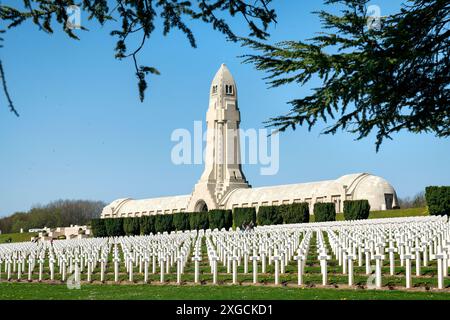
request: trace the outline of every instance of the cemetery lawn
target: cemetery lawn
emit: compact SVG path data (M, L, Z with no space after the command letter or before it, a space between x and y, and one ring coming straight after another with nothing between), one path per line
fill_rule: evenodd
M28 242L32 239L30 238L33 237L37 235L37 233L11 233L7 234L0 234L0 243L5 243L9 242L10 239L11 241L12 242Z
M234 286L230 285L224 286L198 285L193 286L189 285L184 286L170 285L108 285L82 284L80 289L68 289L65 284L27 283L11 283L1 282L0 287L0 300L13 300L17 299L24 300L108 300L112 299L129 300L217 300L225 299L234 300L264 299L279 300L405 300L409 299L420 300L450 300L450 292L431 292L375 290L368 290L356 289L352 290L336 289L281 287L259 286Z
M392 210L380 211L374 211L370 212L369 219L387 218L398 217L420 216L424 216L428 215L427 208L423 207L421 208L413 208ZM0 243L4 243L9 242L9 238L13 242L29 242L32 237L37 235L37 233L10 233L8 234L0 234ZM337 221L345 220L342 212L335 215ZM310 221L314 223L314 215L310 215Z

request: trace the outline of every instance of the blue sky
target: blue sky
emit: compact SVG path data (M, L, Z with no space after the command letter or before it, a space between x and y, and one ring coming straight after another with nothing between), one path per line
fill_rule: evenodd
M198 49L192 49L183 35L175 30L164 38L159 25L140 57L140 63L156 66L162 75L149 78L149 89L144 103L139 102L132 61L115 61L113 50L116 41L109 36L112 26L100 27L87 21L82 14L82 23L88 26L90 32L78 32L81 41L73 41L57 29L54 35L49 36L27 23L6 33L4 47L0 51L11 94L21 115L18 119L6 107L6 100L2 93L0 102L0 217L17 211L27 210L33 205L59 199L90 199L108 202L120 197L140 198L190 193L203 169L202 165L173 165L170 156L174 143L169 139L173 130L179 128L193 129L193 121L205 119L210 82L222 62L227 64L237 83L243 128L261 128L265 119L288 112L287 100L307 94L307 89L296 86L268 89L261 73L237 57L249 51L226 40L224 36L199 23L192 24L198 43ZM395 135L393 141L386 141L379 152L375 152L374 135L362 141L354 141L355 137L347 133L339 133L333 136L320 135L320 127L310 132L303 128L283 133L280 138L280 169L277 175L261 176L259 165L244 165L247 180L254 186L271 185L334 179L344 174L358 172L369 172L383 177L392 183L400 197L416 194L428 185L449 185L450 139L437 139L433 135L404 133ZM270 29L272 41L306 39L320 29L319 20L310 12L323 8L321 1L278 1L273 5L278 12L278 24ZM399 1L377 1L384 15L399 7ZM246 30L240 20L232 23L237 32L242 35Z

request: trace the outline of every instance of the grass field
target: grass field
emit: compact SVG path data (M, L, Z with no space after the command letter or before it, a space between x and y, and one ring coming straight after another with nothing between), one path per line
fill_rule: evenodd
M369 219L396 217L421 216L428 215L427 208L411 208L409 209L404 209L381 211L374 211L370 213ZM8 234L0 234L0 243L5 243L10 239L14 242L23 242L30 241L31 237L35 236L37 233L10 233ZM336 216L336 220L341 221L345 219L342 213L338 213ZM310 215L310 221L314 223L314 215Z
M66 285L62 284L26 283L8 283L2 282L0 286L0 300L11 299L32 300L71 300L75 299L90 300L108 300L113 299L130 300L219 300L223 299L236 300L247 300L252 299L256 300L267 299L277 300L281 299L304 300L401 300L407 299L434 300L450 300L450 294L441 292L413 292L381 290L365 290L355 289L351 290L335 289L256 286L203 286L151 285L99 285L91 284L81 285L81 289L68 289Z
M365 268L355 266L355 289L346 289L347 276L343 274L335 259L329 261L329 288L321 287L320 267L317 262L315 242L315 237L311 242L311 248L305 268L304 280L307 287L300 288L296 286L297 276L297 266L295 261L286 266L286 273L280 276L283 286L274 287L273 266L268 266L267 274L260 274L258 278L260 283L256 286L250 285L252 281L251 266L247 275L243 273L242 266L238 268L239 279L240 285L231 285L231 275L227 274L225 266L219 266L218 286L211 285L212 279L207 261L202 261L200 268L202 285L193 285L193 265L190 260L187 265L183 277L184 285L175 285L176 273L173 268L166 276L164 284L159 284L159 273L149 275L150 284L143 284L143 275L136 273L134 279L134 284L128 282L128 275L125 268L121 265L119 277L121 284L113 284L113 274L110 266L105 278L108 284L99 284L99 269L94 270L93 279L94 283L82 282L81 289L68 289L67 285L60 281L60 274L55 275L55 283L48 283L49 279L48 264L44 268L43 283L37 283L37 275L35 271L32 276L33 283L26 282L23 275L22 281L18 282L14 279L10 282L5 281L5 273L0 270L0 300L9 299L115 299L178 299L182 300L203 299L300 299L309 300L344 299L348 300L359 299L368 300L385 299L389 300L408 299L441 299L450 300L450 291L436 291L435 262L430 263L428 267L422 267L422 276L413 278L413 290L409 291L400 290L404 285L404 278L405 268L399 266L398 256L396 260L396 275L388 276L388 260L383 263L383 290L372 290L364 288L369 278L364 272ZM426 208L407 209L372 212L369 218L399 217L428 215ZM6 234L0 236L0 244L10 237L14 242L21 241L28 241L33 234ZM450 289L450 279L446 278L445 287ZM206 246L202 245L203 256L206 256ZM343 220L343 214L337 214L337 220Z
M35 233L11 233L7 234L0 234L0 243L4 243L8 242L9 239L11 239L11 242L25 242L30 241L31 237L32 237L38 234Z

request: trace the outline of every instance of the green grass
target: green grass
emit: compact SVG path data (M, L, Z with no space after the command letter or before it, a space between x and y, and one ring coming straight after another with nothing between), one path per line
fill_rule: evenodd
M226 267L219 265L219 286L211 285L212 279L207 261L202 261L200 279L209 285L193 285L193 265L191 261L187 262L182 280L190 283L179 286L175 285L176 276L174 267L171 268L170 274L166 274L165 279L170 282L159 286L159 272L149 275L150 284L142 284L143 275L138 273L136 267L134 280L136 284L127 283L128 274L122 265L119 278L122 284L99 284L99 267L92 277L94 284L83 283L80 289L68 289L66 285L59 282L60 274L55 275L56 284L42 283L27 283L25 271L21 282L4 282L5 273L0 275L3 281L0 285L0 299L135 299L179 299L183 300L202 299L347 299L386 299L390 300L399 299L443 299L450 300L450 292L427 290L436 287L435 266L431 261L429 267L422 268L422 277L413 277L413 286L419 289L415 291L396 290L404 285L404 268L400 267L396 258L396 276L388 276L388 261L384 261L383 274L383 286L384 290L322 288L314 287L321 282L320 270L317 260L315 246L315 238L313 237L304 276L304 280L308 288L296 288L296 279L297 265L292 261L286 268L286 273L282 275L280 281L288 286L274 287L273 265L267 267L267 273L258 275L259 286L249 285L252 280L250 263L248 274L243 274L243 265L238 268L240 285L231 285L231 274L226 274ZM401 217L427 215L426 208L406 209L370 212L370 218ZM329 262L329 284L346 285L348 276L342 274L341 268L337 264L337 260L333 259ZM10 237L13 242L24 241L29 241L33 234L27 233L17 233L0 235L0 244ZM368 282L364 267L355 266L355 284L363 286ZM106 281L113 282L113 274L110 266L106 276ZM44 268L44 281L49 279L48 262ZM446 279L445 287L450 289L450 279ZM206 248L203 242L202 248L203 256L206 256ZM343 214L337 214L337 220L343 220ZM33 281L37 281L36 269L33 274ZM311 216L313 222L315 216ZM87 275L83 274L82 279Z
M426 207L421 207L423 208L416 208L400 209L394 210L378 211L374 211L370 213L369 218L370 219L386 218L393 217L400 217L421 216L428 216L429 214Z
M396 210L374 211L370 212L369 219L389 218L396 217L422 216L427 216L428 214L427 209L426 207L422 207L420 208L397 209ZM343 213L337 213L336 215L336 219L337 221L341 221L345 220L344 217ZM310 222L314 222L314 215L310 215Z
M0 234L0 243L5 243L9 240L7 239L11 239L12 242L26 242L30 241L33 236L37 235L37 233L10 233L8 234Z
M409 299L432 300L450 300L450 294L441 292L413 292L378 290L362 290L356 289L352 290L309 288L254 286L203 286L199 285L193 286L159 285L101 285L89 284L81 285L81 289L68 289L66 285L61 284L27 283L0 283L0 299L17 299L60 300L64 299L103 300L113 299L130 300L215 300L227 299L234 300L262 299L319 300L380 300L402 300Z
M372 211L370 214L369 219L385 218L394 217L422 216L428 215L427 209L425 207L421 208L414 208L393 210L379 211ZM8 234L0 234L0 243L5 243L10 237L13 242L25 242L30 241L31 237L38 235L35 233L12 233ZM340 221L344 220L343 213L338 213L335 220ZM314 223L314 215L310 215L310 221Z

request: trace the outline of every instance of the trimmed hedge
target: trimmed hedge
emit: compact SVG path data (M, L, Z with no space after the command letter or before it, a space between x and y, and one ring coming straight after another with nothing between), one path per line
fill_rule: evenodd
M277 206L262 206L258 208L257 220L257 224L262 226L263 225L283 224L283 218L280 211Z
M307 203L295 203L288 205L284 205L283 211L282 214L283 221L285 224L300 223L308 223L310 218L309 208L309 204Z
M144 235L175 231L209 229L228 229L232 227L242 227L243 224L248 225L252 220L255 225L265 225L287 223L304 223L309 221L309 208L307 203L294 203L294 204L275 206L260 206L257 217L255 208L251 207L228 210L219 209L206 212L187 212L171 214L163 214L147 216L122 218L93 219L91 224L94 237L134 235Z
M153 215L149 215L151 216L142 216L140 219L140 234L145 235L154 234L155 232L155 216Z
M107 235L107 236L111 237L120 236L124 236L125 234L123 227L123 218L107 218L109 219L105 219L105 224Z
M233 226L234 228L238 227L241 228L243 224L248 225L252 220L254 225L256 225L256 211L254 207L247 207L245 208L234 208L232 213L233 217Z
M233 219L232 210L226 210L225 219L225 227L228 231L233 225Z
M180 231L189 230L190 228L190 217L189 213L182 212L178 212L173 215L173 226L176 231Z
M228 230L233 225L232 218L232 211L230 210L216 209L217 210L212 210L208 212L208 214L209 228L212 230L216 229L216 228L220 230L224 228Z
M344 206L343 211L345 220L353 220L368 219L370 212L370 205L368 201L369 200L345 200L344 202Z
M314 204L314 208L315 222L335 221L336 219L336 211L335 204L333 203L329 203L323 202L325 203L316 203Z
M190 229L193 230L208 229L209 225L209 223L208 212L191 212L193 213L189 213L189 215Z
M450 215L450 186L429 186L425 188L425 198L427 203L428 209L430 215Z
M138 217L131 217L123 220L123 229L126 235L130 236L131 235L140 235L140 218Z
M166 232L170 233L173 229L173 215L171 214L158 214L160 215L155 215L155 231L156 233L160 232L161 233Z
M92 219L91 222L91 230L94 237L104 237L108 236L106 228L105 219Z

